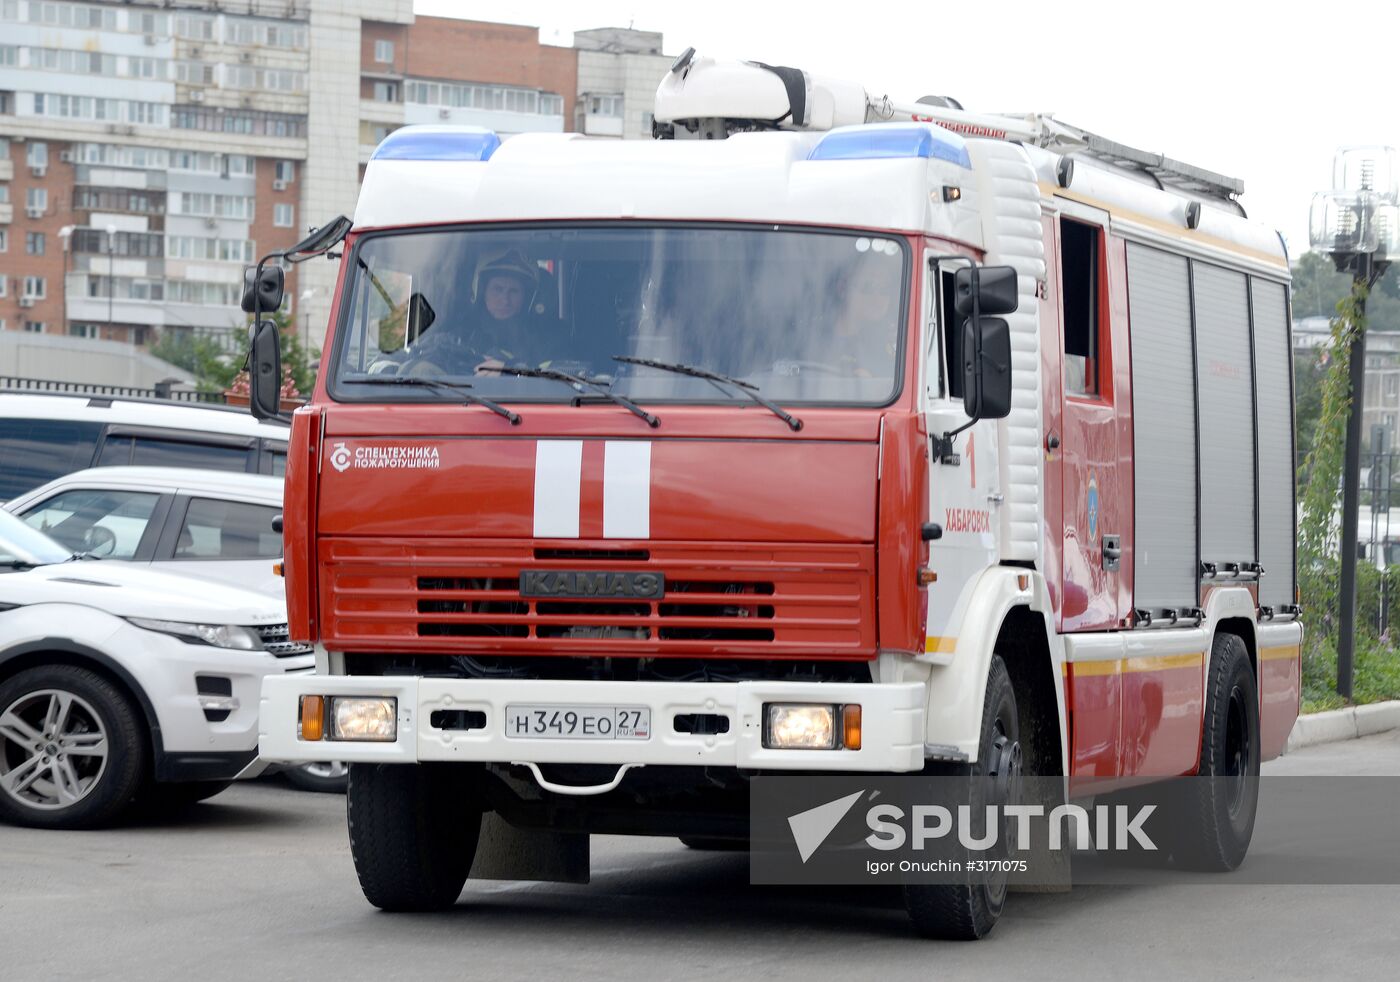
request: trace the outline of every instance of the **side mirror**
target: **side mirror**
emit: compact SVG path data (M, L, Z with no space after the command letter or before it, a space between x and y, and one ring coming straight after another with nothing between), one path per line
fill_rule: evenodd
M262 419L278 418L280 410L280 392L282 381L280 354L280 341L276 326L271 320L263 320L250 330L249 382L250 390L250 409L255 418Z
M975 320L969 319L964 324L962 349L963 363L963 395L965 411L971 419L997 419L1007 417L1011 408L1011 348L1008 323L1000 317L982 317Z
M286 253L290 256L313 256L327 251L343 240L353 224L352 220L342 215L315 229L304 239L293 246Z
M1011 266L960 267L955 274L955 307L958 314L965 317L972 316L976 313L987 316L1005 315L1016 311L1019 304L1018 282L1016 270Z
M955 309L964 319L962 345L964 407L971 420L1005 418L1011 409L1011 356L1009 324L997 315L1013 313L1019 305L1017 271L1011 266L980 267L971 266L958 269L955 275Z
M259 277L256 266L249 266L244 268L244 287L241 300L241 308L245 313L271 313L279 309L283 301L284 291L284 272L280 266L264 264Z

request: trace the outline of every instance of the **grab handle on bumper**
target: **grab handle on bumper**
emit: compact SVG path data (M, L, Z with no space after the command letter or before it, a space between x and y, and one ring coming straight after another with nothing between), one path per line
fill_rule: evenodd
M554 793L577 796L587 796L603 794L613 790L618 787L626 773L632 768L646 766L641 764L625 764L620 766L612 780L603 784L579 786L554 783L546 779L536 763L515 761L514 765L527 767L541 788Z

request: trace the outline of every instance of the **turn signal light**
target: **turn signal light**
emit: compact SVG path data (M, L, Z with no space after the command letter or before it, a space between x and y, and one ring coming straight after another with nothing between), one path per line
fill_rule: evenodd
M303 695L300 700L299 738L304 741L320 741L324 738L325 702L324 697L317 695Z
M843 741L843 749L852 750L861 750L861 735L862 713L861 706L857 704L848 704L842 707Z

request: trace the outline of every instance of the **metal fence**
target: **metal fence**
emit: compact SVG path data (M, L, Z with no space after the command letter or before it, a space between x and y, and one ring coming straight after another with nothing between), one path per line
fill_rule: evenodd
M223 392L206 392L174 387L185 383L172 380L160 382L149 388L117 385L93 384L68 381L0 376L0 390L9 391L45 392L141 399L154 399L195 403L224 404L226 400Z

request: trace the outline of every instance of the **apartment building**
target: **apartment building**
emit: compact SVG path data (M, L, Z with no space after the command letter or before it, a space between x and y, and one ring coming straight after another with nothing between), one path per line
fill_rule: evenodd
M658 34L616 29L578 32L573 48L540 44L538 28L413 15L412 0L94 0L0 0L0 328L147 345L162 331L186 331L241 345L243 316L238 306L243 264L302 237L310 227L353 208L362 168L382 136L405 123L465 123L489 127L503 133L580 131L595 136L649 138L651 96L669 65ZM288 294L291 320L314 347L322 340L335 278L335 264L314 260L290 271Z

